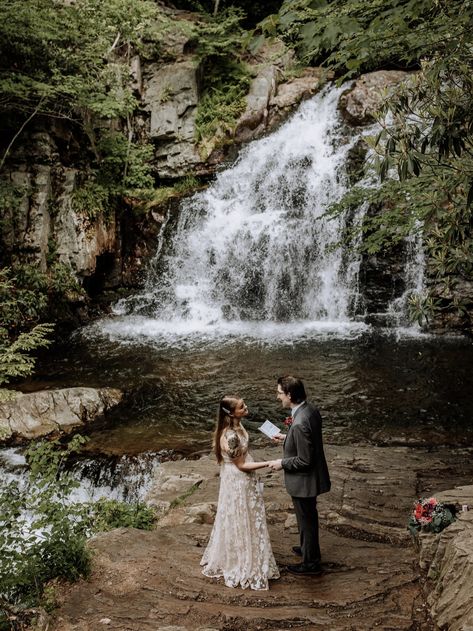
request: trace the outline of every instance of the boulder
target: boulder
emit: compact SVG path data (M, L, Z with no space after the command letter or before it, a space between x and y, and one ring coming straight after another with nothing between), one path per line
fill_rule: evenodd
M408 72L400 71L381 70L365 74L355 81L350 88L341 95L339 102L339 107L343 115L347 122L353 125L365 125L374 122L374 115L389 92L393 91L398 84L409 76Z
M331 78L331 74L319 67L313 68L306 68L300 76L280 83L277 87L276 93L272 96L269 102L268 128L273 129L284 121L296 107L300 103L314 95L322 86L325 80Z
M246 97L247 105L236 126L235 135L237 142L243 142L255 137L266 127L268 114L269 101L276 91L278 70L275 66L269 65L262 68L257 75L251 82L248 94Z
M0 438L2 442L14 440L19 442L53 434L68 433L75 429L91 423L120 402L123 396L122 391L112 388L104 388L98 389L86 387L74 387L55 390L46 390L34 393L25 394L19 393L16 398L11 401L0 404Z

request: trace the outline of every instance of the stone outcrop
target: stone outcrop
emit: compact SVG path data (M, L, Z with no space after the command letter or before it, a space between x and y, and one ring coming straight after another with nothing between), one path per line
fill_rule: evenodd
M458 513L458 519L439 534L421 533L418 539L420 554L420 565L427 575L426 593L432 617L438 629L447 629L451 631L468 631L473 628L473 486L465 486L435 494L436 498L442 502L469 506L470 511Z
M104 388L98 389L86 387L76 387L56 390L46 390L34 393L25 394L19 393L13 400L0 404L0 442L7 442L15 441L20 442L45 436L67 433L91 423L120 402L124 394L120 390L112 388Z
M339 106L342 113L347 122L353 125L365 125L374 122L374 114L382 103L388 92L394 89L397 84L406 79L408 72L400 71L381 70L362 75L340 98Z
M251 83L247 100L247 106L237 123L235 131L235 140L240 143L255 139L275 128L282 123L300 102L314 95L326 79L326 75L321 68L306 68L301 76L287 81L283 81L283 69L278 65L270 64L263 66Z
M156 146L155 153L156 166L160 177L174 177L188 174L202 161L196 146L195 137L195 120L199 98L199 75L201 71L198 61L192 58L161 66L153 64L146 68L143 97L144 107L150 113L149 136Z

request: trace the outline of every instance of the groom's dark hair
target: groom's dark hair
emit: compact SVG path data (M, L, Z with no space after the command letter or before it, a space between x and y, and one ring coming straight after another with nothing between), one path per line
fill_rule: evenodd
M278 384L286 395L290 395L291 402L297 404L301 403L307 399L304 385L301 379L288 375L279 377L277 382Z

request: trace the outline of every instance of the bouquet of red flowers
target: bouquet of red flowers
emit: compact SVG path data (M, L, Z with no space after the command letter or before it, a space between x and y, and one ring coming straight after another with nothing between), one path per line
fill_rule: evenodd
M428 498L421 498L414 503L414 508L408 522L408 528L413 535L420 531L432 532L436 533L440 532L449 525L457 518L455 516L458 509L455 504L442 504L434 497Z

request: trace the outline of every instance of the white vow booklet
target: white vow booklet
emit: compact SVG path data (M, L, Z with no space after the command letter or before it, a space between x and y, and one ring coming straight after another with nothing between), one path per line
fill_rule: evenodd
M276 426L270 421L269 420L265 420L265 421L258 429L270 438L272 438L276 435L280 433L280 429Z

